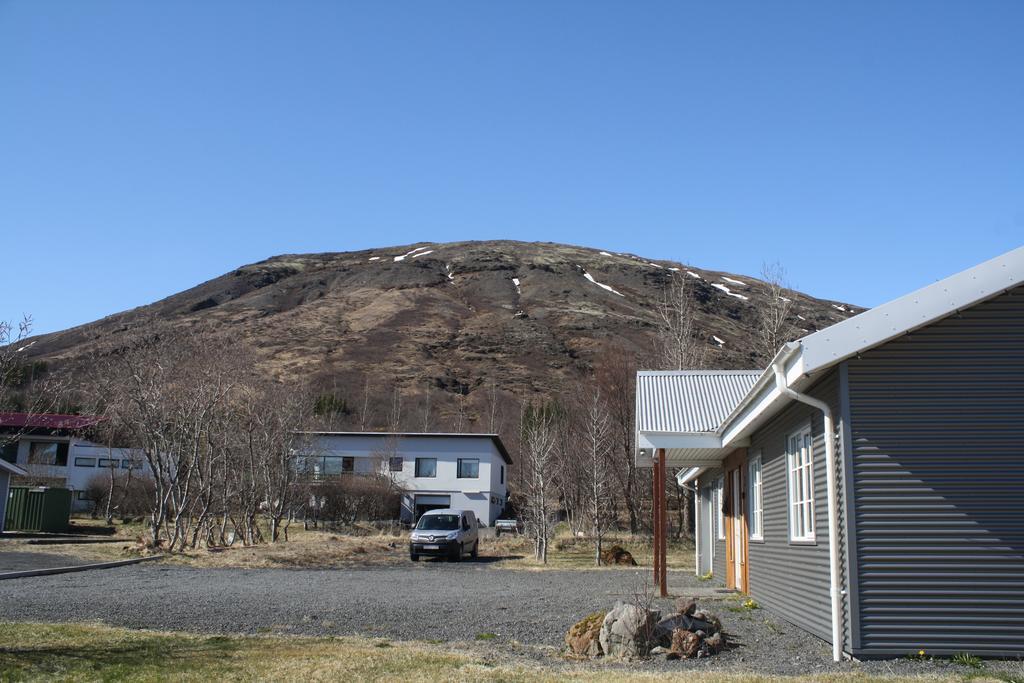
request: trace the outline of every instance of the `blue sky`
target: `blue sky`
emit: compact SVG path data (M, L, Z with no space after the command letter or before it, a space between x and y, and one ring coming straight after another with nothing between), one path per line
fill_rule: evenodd
M33 314L38 332L56 330L159 299L250 262L283 253L348 250L413 242L503 238L574 243L755 275L764 260L782 260L794 285L812 294L871 306L1024 243L1024 8L1021 2L434 2L139 2L0 0L0 234L6 257L0 273L0 319Z

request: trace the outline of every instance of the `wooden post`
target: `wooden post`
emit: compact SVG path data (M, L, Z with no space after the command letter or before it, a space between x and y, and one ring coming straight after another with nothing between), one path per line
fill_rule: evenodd
M652 546L653 564L653 577L654 585L660 587L660 564L661 560L660 547L660 537L663 532L660 523L660 513L661 497L658 490L663 488L660 484L660 469L658 465L658 461L662 453L661 449L656 449L654 455L652 507L653 547Z
M658 493L660 501L659 508L659 519L658 524L660 531L658 549L660 560L658 564L660 593L661 597L667 597L667 519L668 521L666 498L666 453L664 449L659 449L659 456L656 466L659 474L658 478L660 483Z

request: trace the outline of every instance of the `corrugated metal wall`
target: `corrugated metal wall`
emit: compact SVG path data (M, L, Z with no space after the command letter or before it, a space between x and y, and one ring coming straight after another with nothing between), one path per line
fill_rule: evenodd
M0 532L4 531L5 527L5 514L9 492L9 481L10 477L8 471L0 471Z
M1024 287L1013 291L848 360L861 634L861 654L867 655L902 654L924 649L930 653L1018 654L1024 652Z
M831 643L831 608L829 592L829 556L826 475L822 416L820 411L800 403L793 403L754 434L747 452L750 459L760 453L762 462L764 542L749 541L749 579L751 596L781 617ZM794 544L789 541L789 522L786 449L788 435L807 425L811 425L814 446L815 522L815 544ZM833 370L812 386L806 393L826 401L832 406L835 417L839 415L838 372Z

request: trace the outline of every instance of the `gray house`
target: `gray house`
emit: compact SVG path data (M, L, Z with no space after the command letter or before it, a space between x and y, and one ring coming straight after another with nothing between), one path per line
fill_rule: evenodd
M677 477L696 489L697 572L743 592L833 645L835 658L900 656L923 649L932 654L972 653L989 656L1024 656L1024 247L783 346L766 371L639 373L637 387L637 461L664 479L666 467L684 468ZM664 501L656 502L656 545L664 547ZM665 589L663 550L655 577Z

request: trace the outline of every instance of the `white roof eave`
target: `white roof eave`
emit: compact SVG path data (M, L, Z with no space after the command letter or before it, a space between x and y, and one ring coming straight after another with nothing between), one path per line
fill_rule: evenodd
M804 337L799 342L803 348L804 374L813 374L846 359L1014 288L1024 283L1024 246L1002 255Z

